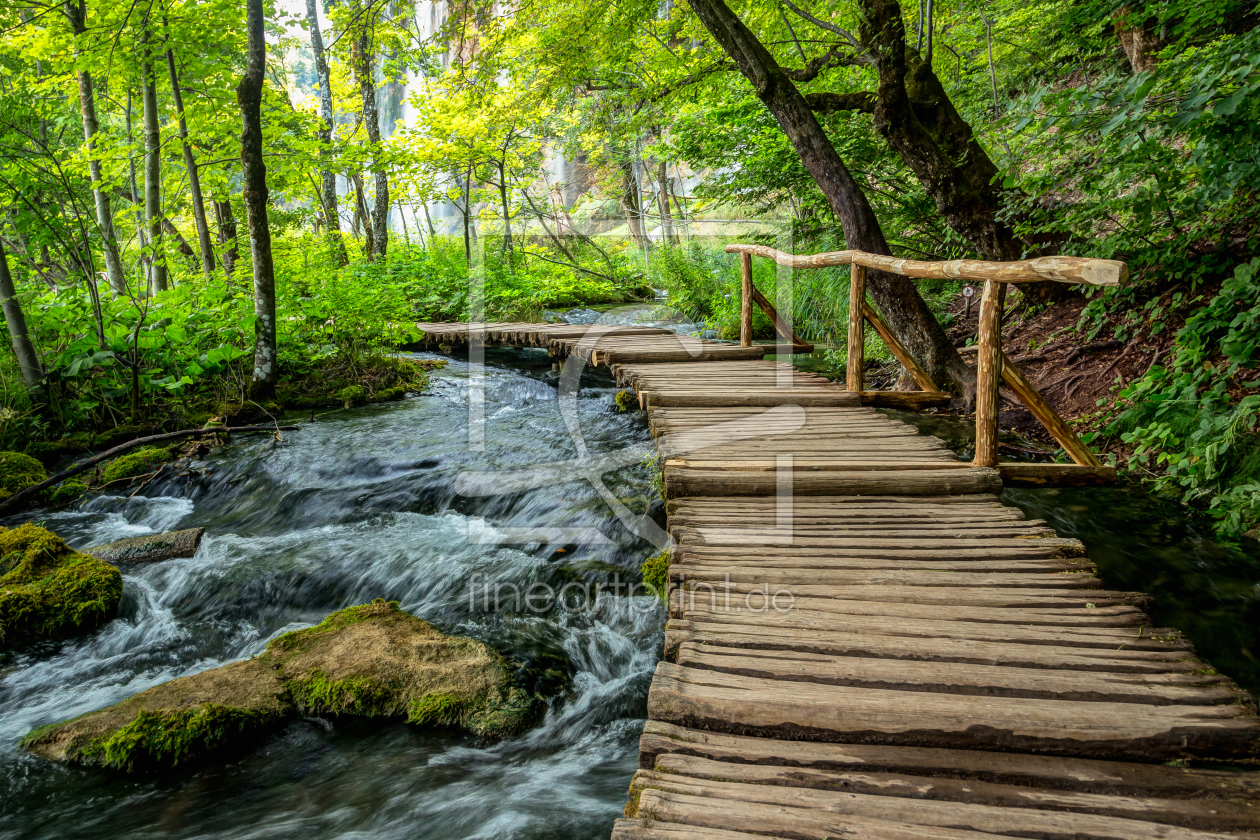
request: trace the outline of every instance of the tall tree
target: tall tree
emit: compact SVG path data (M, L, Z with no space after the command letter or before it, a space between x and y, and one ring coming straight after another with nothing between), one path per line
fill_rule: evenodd
M145 213L151 249L150 282L150 293L155 294L167 290L167 267L164 249L164 233L162 223L161 177L161 142L156 80L153 64L152 37L147 20L141 38L142 103L145 147Z
M169 47L166 51L166 59L174 103L177 114L179 135L181 140L184 161L189 181L189 188L194 218L198 236L203 272L207 280L213 277L215 269L215 260L198 168L190 141L181 88L177 72L173 51Z
M101 162L95 153L95 141L99 128L92 77L87 69L81 68L77 71L81 118L87 153L98 227L100 232L107 279L112 293L115 297L126 293L126 284L116 235L110 198L103 183ZM83 0L67 0L62 8L76 39L75 52L77 58L82 56L77 40L86 33L86 7Z
M3 311L13 350L17 359L23 380L32 403L39 406L46 401L46 392L42 365L33 345L9 267L2 237L0 237L0 307Z
M268 191L263 151L261 108L266 68L266 51L263 0L246 0L248 42L246 70L237 88L237 98L242 120L241 155L243 170L243 195L250 235L253 270L255 312L255 352L250 392L255 399L272 399L275 395L277 376L277 341L274 268L267 209Z
M353 49L353 64L361 94L363 119L369 141L373 146L374 164L374 195L370 222L372 229L370 259L383 258L387 252L388 241L389 195L388 175L381 159L381 139L374 73L373 12L364 9L357 24L360 28Z
M808 102L773 56L723 0L688 0L697 17L752 85L759 99L774 116L839 220L849 248L890 256L891 251L868 200L819 123ZM867 287L889 326L910 352L938 381L950 379L969 393L974 390L974 373L964 362L910 279L897 274L868 270ZM802 79L812 72L814 78L824 65L820 63L795 75Z
M321 124L318 131L319 138L324 147L320 152L331 155L334 119L330 70L325 53L319 24L316 0L307 0L307 16L320 93L320 112ZM341 236L335 173L328 167L321 171L321 200L329 234L337 260L343 265L348 262L345 246Z
M237 226L231 202L227 199L220 201L215 199L214 203L219 245L224 246L221 255L224 272L229 279L233 276L238 256L237 241Z

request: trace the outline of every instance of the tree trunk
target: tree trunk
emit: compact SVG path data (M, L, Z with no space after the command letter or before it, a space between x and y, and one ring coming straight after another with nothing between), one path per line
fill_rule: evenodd
M112 295L116 297L127 293L126 283L116 236L110 199L102 184L102 172L100 160L94 153L95 136L99 129L92 78L88 71L81 69L78 73L78 85L82 122L98 226L101 234L106 272ZM83 0L70 0L63 5L63 11L77 37L86 32L86 12ZM79 49L76 44L75 55L79 55Z
M361 227L365 241L365 257L370 263L375 257L376 252L374 231L369 217L365 195L363 188L362 176L359 171L352 174L352 180L355 192L356 203L354 224L356 235Z
M218 201L214 202L219 245L224 246L221 259L226 277L230 279L233 275L238 257L237 238L237 227L232 206L230 200Z
M177 113L179 135L181 139L183 155L188 176L194 218L198 236L203 272L207 280L212 280L215 270L215 258L198 170L190 140L180 86L172 50L167 49L166 56L174 103Z
M778 122L838 218L848 247L886 256L892 254L867 198L828 139L807 102L766 49L722 0L690 0L691 7L711 34L734 61ZM951 380L968 394L974 393L975 373L965 364L909 278L870 269L867 274L868 291L892 331L912 355L938 381Z
M470 213L471 183L472 167L470 164L466 173L464 187L464 201L462 209L463 223L463 231L466 259L466 266L471 267L471 224Z
M361 21L362 28L354 48L355 72L358 80L362 102L363 119L369 140L373 147L376 160L374 175L374 199L371 217L373 252L371 259L386 257L388 242L389 197L388 177L380 158L381 137L374 79L370 21Z
M0 238L0 302L10 337L13 350L17 359L23 380L33 405L42 405L46 403L46 393L43 368L32 342L8 264L2 238Z
M142 68L142 98L145 145L145 212L151 246L150 293L155 294L167 290L167 268L164 251L161 198L161 148L156 83L150 50L151 34L147 30L143 33L141 45L143 51Z
M266 64L263 0L246 0L248 41L246 71L237 89L237 97L242 119L241 156L243 171L243 195L250 235L255 301L255 351L250 393L254 399L274 399L277 377L277 334L276 330L274 269L267 211L268 195L263 149L261 106Z
M334 119L329 66L325 57L322 37L319 27L316 0L307 0L307 14L320 94L320 107L321 125L318 132L319 139L325 147L320 153L331 155ZM344 265L348 263L346 248L341 236L335 173L326 169L321 171L321 200L334 255L339 264Z
M174 241L176 251L182 256L195 260L197 253L178 229L168 217L163 217L161 221L163 233Z
M1138 19L1136 26L1125 20L1132 11L1132 6L1126 5L1115 11L1115 31L1132 69L1134 74L1155 70L1158 65L1156 56L1161 46L1158 33L1151 24L1154 18Z
M659 186L658 199L658 205L661 216L661 228L662 242L677 244L679 240L675 230L670 209L667 166L664 161L659 161L657 168L657 178Z
M499 176L499 187L505 234L503 249L510 257L513 250L510 211L507 188L505 168L501 160L497 164Z
M125 119L128 143L128 161L130 198L134 211L136 232L141 248L140 266L142 283L138 287L141 293L151 288L151 274L150 267L152 262L147 233L144 226L142 199L139 192L134 156L132 112L133 108L133 91L129 89L127 93Z
M648 240L643 226L642 199L637 179L634 172L633 164L628 164L622 168L622 178L623 196L621 202L624 209L631 238L634 244L641 248L646 246Z

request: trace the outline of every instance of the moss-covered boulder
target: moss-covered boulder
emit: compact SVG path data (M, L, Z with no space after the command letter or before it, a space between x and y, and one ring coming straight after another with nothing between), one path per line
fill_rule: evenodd
M413 724L455 727L489 739L511 735L526 727L539 709L539 700L514 683L513 669L503 657L478 640L442 634L426 622L401 610L397 604L380 600L334 613L317 626L279 636L258 657L161 684L114 706L32 732L22 743L29 751L49 759L131 770L177 765L234 743L243 743L243 737L300 715L346 715L405 718Z
M18 492L42 481L48 477L44 466L40 461L28 454L15 452L0 452L0 500L6 499Z
M154 447L142 447L111 460L101 471L100 478L102 485L154 472L164 464L171 461L173 457L167 449Z
M96 627L114 615L122 593L121 575L115 566L72 550L58 535L32 524L25 524L12 529L0 528L0 649L26 642L55 637Z

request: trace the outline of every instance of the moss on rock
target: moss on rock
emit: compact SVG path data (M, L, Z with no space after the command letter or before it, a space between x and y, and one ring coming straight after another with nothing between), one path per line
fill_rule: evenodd
M0 499L6 499L18 492L46 479L47 475L44 465L40 461L28 454L15 452L0 452Z
M615 396L614 401L618 410L623 413L639 409L638 399L635 393L629 390L621 390Z
M88 485L83 481L76 479L68 479L47 492L47 499L50 505L57 507L63 507L72 503L88 491Z
M650 591L664 602L668 602L669 548L659 554L645 561L641 566L643 581Z
M416 725L454 726L484 737L495 738L513 734L528 725L540 708L540 699L515 684L510 663L480 641L442 634L426 622L401 610L397 604L380 600L332 613L319 625L279 636L257 657L159 685L114 706L63 723L36 729L22 742L27 749L46 758L131 770L180 764L206 754L297 715L348 715L404 718Z
M12 529L0 528L0 649L24 642L59 636L97 626L114 615L122 593L122 581L118 569L100 560L74 551L54 533L32 524L25 524Z
M101 471L101 483L106 484L153 472L162 465L172 460L172 455L167 449L154 447L143 447L120 456L109 462Z
M342 389L338 392L337 397L342 403L345 408L349 408L362 405L367 402L367 391L362 385L350 385Z

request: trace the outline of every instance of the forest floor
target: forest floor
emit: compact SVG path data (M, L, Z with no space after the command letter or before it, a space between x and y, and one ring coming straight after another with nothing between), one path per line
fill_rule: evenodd
M1111 411L1120 389L1166 357L1174 343L1175 328L1153 337L1147 333L1124 342L1113 338L1110 324L1089 341L1076 328L1087 300L1077 295L1039 310L1028 311L1017 295L1009 299L1003 322L1003 348L1008 358L1022 369L1030 381L1065 419L1072 421L1079 434L1101 429L1115 412ZM1054 443L1048 432L1010 391L1003 389L999 425L1031 439L1050 444ZM947 331L957 345L974 340L978 327L979 303L974 299L968 315L965 298L960 295L947 309L956 319ZM974 364L975 353L964 353L964 359Z

